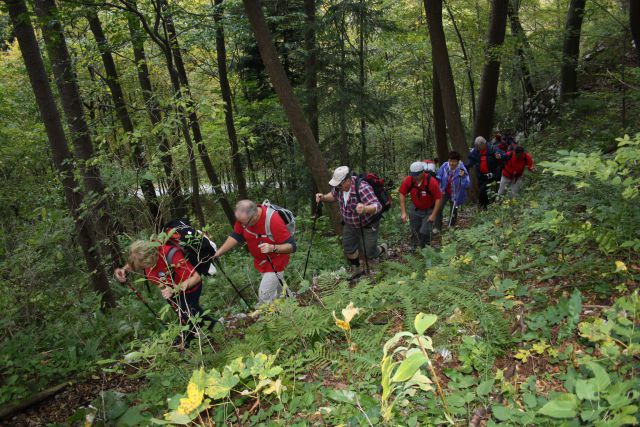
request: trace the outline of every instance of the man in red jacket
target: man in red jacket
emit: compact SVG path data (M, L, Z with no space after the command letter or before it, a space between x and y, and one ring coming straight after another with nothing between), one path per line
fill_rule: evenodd
M521 146L517 146L514 151L507 153L506 160L502 172L502 173L498 195L501 196L510 188L510 198L514 198L522 187L524 182L523 175L526 166L529 170L529 171L534 172L535 168L531 155L525 152L524 148Z
M258 205L254 202L249 200L242 200L237 203L235 212L236 222L233 230L225 242L217 251L214 257L218 258L239 244L246 242L249 251L254 259L254 267L261 273L262 277L259 288L259 304L269 304L282 295L284 282L283 271L289 262L290 254L296 251L296 244L283 219L277 212L272 215L267 214L268 205ZM266 229L266 221L268 216L272 217L269 226L270 235Z
M439 182L434 176L425 171L425 164L422 162L415 162L410 165L409 175L402 182L399 188L399 198L402 222L405 223L409 220L412 236L413 246L423 248L431 243L433 228L442 204L442 195ZM412 203L409 207L409 214L407 214L406 201L408 195Z

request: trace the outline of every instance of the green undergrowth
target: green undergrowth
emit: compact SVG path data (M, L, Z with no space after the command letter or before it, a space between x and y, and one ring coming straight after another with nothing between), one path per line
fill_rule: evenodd
M637 370L640 349L638 284L639 266L638 204L640 135L622 138L606 132L607 121L591 112L593 100L580 100L574 107L593 119L580 126L568 126L574 116L568 112L545 131L530 136L524 143L538 161L538 172L527 175L527 185L518 199L493 204L486 212L464 206L465 227L445 232L440 249L427 248L373 265L374 274L350 286L337 239L325 236L328 225L324 216L314 240L306 280L302 277L313 219L303 214L299 220L298 249L287 272L287 281L299 298L279 301L254 319L241 314L248 312L221 274L207 280L201 305L226 321L181 354L169 347L180 326L159 329L134 298L124 298L113 325L100 316L88 319L107 332L87 338L111 343L112 351L87 356L87 364L105 371L139 378L140 390L127 395L106 390L92 407L78 412L70 423L91 412L106 425L190 424L199 425L431 425L446 424L608 426L637 424L640 397ZM253 302L259 278L245 251L238 250L223 258L225 271ZM382 223L383 239L398 249L409 236L395 208ZM156 294L143 291L169 322L174 317ZM12 384L3 384L3 394L21 380L27 368L21 367ZM614 143L619 147L605 155L590 155ZM13 337L14 347L23 342Z
M536 158L554 159L543 163L519 199L495 204L485 213L466 206L470 227L446 232L441 250L427 249L376 265L374 274L351 287L345 278L335 239L317 238L311 261L317 274L311 282L289 277L293 288L300 292L298 300L283 299L258 317L233 329L216 329L210 343L181 355L163 350L169 338L132 342L128 356L146 382L136 398L137 410L160 424L247 423L253 425L420 425L476 423L522 425L622 425L639 423L637 364L640 353L637 235L638 213L636 208L640 179L634 167L640 156L640 136L619 139L617 150L606 156L579 155L580 146L551 155L551 147L531 148ZM426 338L413 338L413 348L384 343L414 331L421 313L429 313L438 319ZM385 222L385 238L398 245L405 235L394 210ZM345 325L340 315L351 305L359 310ZM301 267L305 247L302 242L292 271ZM270 357L270 365L252 369L258 359ZM422 342L434 371L416 346Z

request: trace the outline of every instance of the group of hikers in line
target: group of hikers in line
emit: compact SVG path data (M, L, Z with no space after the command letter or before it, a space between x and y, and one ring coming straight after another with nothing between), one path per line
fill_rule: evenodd
M433 235L443 229L444 214L448 211L448 227L455 227L459 208L466 200L471 181L468 171L475 167L479 192L478 196L481 209L485 209L495 196L495 185L499 182L498 197L509 192L509 197L514 198L522 187L524 170L536 171L531 155L512 139L496 134L490 144L481 136L477 137L465 164L457 151L449 152L447 160L437 169L433 160L414 161L399 187L400 220L404 223L409 222L412 246L417 249L430 245ZM212 329L216 321L204 314L199 302L202 289L201 260L190 260L184 244L185 230L189 237L200 234L182 221L174 222L163 228L167 234L163 242L138 240L132 243L129 249L128 263L114 272L117 281L125 284L128 272L143 272L147 280L160 288L161 293L177 314L182 325L191 325L175 339L174 345L179 349L187 348L202 324ZM381 259L389 249L386 243L378 243L381 218L392 202L381 181L375 174L356 175L346 165L335 169L329 183L331 192L315 194L315 202L337 202L343 223L342 246L353 280L364 273L361 258L366 263ZM211 253L203 263L210 264L235 247L245 243L254 260L254 266L262 275L258 292L258 305L269 304L287 292L284 277L284 271L297 247L285 215L279 214L278 207L267 202L260 204L250 200L242 200L236 203L235 216L236 222L226 241L217 250L214 244ZM201 235L207 242L211 243L205 235Z

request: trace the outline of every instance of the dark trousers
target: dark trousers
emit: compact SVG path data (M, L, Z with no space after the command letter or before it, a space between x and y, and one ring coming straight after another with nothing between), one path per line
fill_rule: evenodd
M488 205L494 201L496 192L495 186L497 181L496 180L500 176L490 174L486 174L478 173L479 187L479 203L481 208L486 209Z
M189 293L182 292L175 297L167 300L180 319L181 325L191 324L187 332L181 332L180 336L176 338L174 344L183 343L185 348L189 346L197 331L198 327L204 326L202 323L209 322L208 330L212 330L217 320L208 315L202 315L203 311L199 304L199 300L202 292L202 285L199 285L196 291ZM196 323L195 318L200 317L200 322Z

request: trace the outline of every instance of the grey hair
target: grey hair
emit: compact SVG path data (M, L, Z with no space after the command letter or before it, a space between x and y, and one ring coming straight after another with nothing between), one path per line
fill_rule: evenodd
M488 144L485 138L481 136L477 136L479 137L476 137L474 143L475 147L477 147Z
M242 213L248 216L248 217L252 217L256 215L258 211L257 205L254 201L250 200L239 200L236 205L236 213Z

